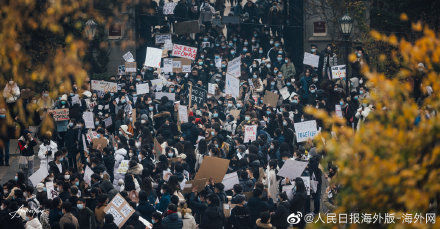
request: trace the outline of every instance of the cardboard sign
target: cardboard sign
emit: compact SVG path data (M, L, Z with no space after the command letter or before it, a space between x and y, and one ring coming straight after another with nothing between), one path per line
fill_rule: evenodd
M114 220L113 221L120 229L131 216L135 211L125 199L118 193L104 209L105 214L109 214L113 215Z
M155 97L158 101L159 100L163 97L167 97L169 100L174 101L175 101L175 93L159 92L155 92Z
M164 4L163 9L163 14L165 15L169 15L174 14L174 10L177 4L177 2L168 2Z
M188 122L188 113L187 106L183 105L179 105L178 110L179 120L181 123L185 123Z
M48 166L43 166L41 167L29 177L29 179L33 185L35 187L45 179L49 174L47 167Z
M309 121L302 122L298 123L294 123L294 127L297 140L297 142L302 142L306 141L310 138L312 138L318 133L316 120L311 120Z
M50 199L55 199L53 198L58 197L58 191L56 191L54 187L53 182L46 182L45 184L47 192L47 198Z
M229 114L230 113L237 121L239 119L240 115L240 110L234 109L236 110L230 110Z
M89 129L93 129L95 128L94 121L94 116L93 112L84 112L82 118L83 116L83 119L85 123L85 128Z
M249 143L250 140L252 142L256 140L257 132L257 125L245 125L244 128L245 128L244 143Z
M272 107L276 107L278 102L279 96L279 95L270 91L266 90L263 99L263 103L268 105Z
M290 96L290 94L287 87L283 87L285 88L281 88L279 91L282 96L283 100L285 100L289 98Z
M149 84L147 83L143 83L145 84L136 84L136 93L137 95L141 95L149 93Z
M116 93L118 89L118 87L117 83L110 82L104 81L92 80L91 83L91 89L93 90L105 92L111 92ZM125 69L124 70L125 72Z
M222 182L225 175L228 169L229 164L229 160L216 157L205 156L201 165L198 171L195 176L194 180L198 180L203 178L207 178L209 180L211 177L215 183L217 183Z
M101 150L107 147L108 143L107 139L103 138L95 138L93 139L92 140L92 148L95 149Z
M86 166L86 167L84 171L84 180L87 184L91 185L91 175L94 173L92 169L87 165Z
M235 98L238 98L239 96L240 84L240 80L231 75L227 74L226 77L225 89L225 93L226 95L230 95Z
M337 104L336 106L335 104L335 112L337 116L342 118L343 116L341 105Z
M176 23L174 23L173 27L174 33L179 35L183 34L194 33L199 33L200 31L199 21L198 20L194 20L192 21L188 21Z
M172 61L172 72L177 73L186 72L188 72L183 69L185 66L189 66L191 69L191 62L193 62L189 59L183 58L173 58ZM191 70L190 68L189 73Z
M155 48L151 47L147 47L147 49L145 61L144 66L156 68L160 68L161 64L162 53L162 49Z
M157 140L158 139L154 138L154 149L153 147L154 152L156 155L156 157L160 156L162 153L162 148L160 144Z
M129 164L129 160L122 160L116 172L122 174L126 174L127 170L128 172Z
M241 56L240 56L228 62L227 69L227 74L229 74L235 77L235 78L239 78L241 75Z
M171 34L156 34L155 37L155 43L158 44L163 44L167 42L165 41L169 41L172 42L172 39Z
M128 52L127 53L123 55L123 60L124 58L125 62L135 62L135 60L132 53L130 51Z
M233 172L235 173L230 173L225 175L222 181L222 182L224 185L225 186L224 191L232 190L234 185L237 184L239 184L239 181L237 172Z
M339 66L335 66L331 67L332 77L332 79L342 79L346 77L346 65L337 65Z
M204 89L199 87L193 86L192 85L191 102L192 105L197 104L198 107L202 107L203 105L206 101L207 94L207 90ZM189 97L189 94L188 95Z
M55 121L62 121L69 120L69 109L67 108L63 109L59 109L49 110L48 113L52 115Z
M196 179L188 181L187 180L182 191L183 194L186 194L191 192L194 186L194 188L199 192L204 189L208 180L207 178L204 178L200 179Z
M172 55L178 57L187 58L185 59L195 60L195 59L197 55L197 48L192 47L183 45L175 44L173 46Z
M303 63L304 65L308 65L314 67L316 67L316 69L319 65L319 56L317 55L312 54L307 52L304 53L304 58Z
M137 69L136 62L126 62L125 65L126 67L125 72L128 73L133 72L137 72Z
M293 159L289 159L288 161L287 159L280 170L277 175L283 177L293 180L298 177L300 177L306 167L308 163L309 162L298 161Z

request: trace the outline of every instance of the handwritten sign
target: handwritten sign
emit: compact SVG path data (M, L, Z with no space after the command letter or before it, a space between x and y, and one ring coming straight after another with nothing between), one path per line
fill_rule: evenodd
M227 71L227 73L237 78L239 78L241 75L241 57L238 57L234 59L233 60L228 62Z
M126 62L125 64L126 70L125 68L125 72L129 73L132 72L137 72L136 62Z
M125 62L134 62L135 60L132 53L130 51L128 52L123 55L123 60L124 58Z
M208 84L208 93L214 95L215 95L216 89L218 86L217 84L209 83Z
M69 120L69 109L65 108L66 109L59 109L49 110L48 113L52 115L55 121L62 121Z
M337 116L342 118L343 116L341 105L337 104L336 106L335 104L335 112Z
M177 4L177 2L168 2L164 4L163 10L163 14L165 15L169 15L174 14L174 10Z
M155 43L158 44L162 44L166 43L167 40L168 42L168 39L171 43L172 41L171 34L156 34L155 37Z
M118 193L115 196L109 204L103 209L106 214L110 214L114 217L113 221L120 229L135 211L125 199Z
M232 75L227 74L226 77L225 94L230 95L235 98L237 98L239 95L240 80Z
M192 95L191 101L192 105L197 104L198 107L202 107L205 102L206 102L207 90L204 89L199 87L193 86L192 88L192 92L191 97ZM188 95L189 97L189 94Z
M93 90L107 92L111 92L116 93L118 88L118 87L117 83L110 82L104 81L92 80L91 83L91 89Z
M124 174L126 174L127 170L128 172L129 164L129 160L122 160L117 170L117 173Z
M85 127L88 129L93 129L95 128L94 121L94 116L93 112L84 112L82 118L83 116L83 119L85 123Z
M225 175L222 182L223 183L225 187L224 186L224 191L232 190L234 185L237 184L239 184L239 181L237 172L233 172L235 173L230 173Z
M310 138L312 138L318 133L316 120L309 120L311 121L307 121L298 123L294 123L294 127L296 136L297 138L297 142L302 142L306 141Z
M346 77L346 65L337 65L339 66L335 66L331 67L332 75L332 79L341 79Z
M183 45L175 44L174 43L173 48L172 55L175 56L193 60L195 60L197 53L197 48L192 47Z
M270 91L266 90L263 99L263 103L268 105L272 107L276 107L277 106L278 98L279 100L279 95Z
M168 73L173 72L173 59L171 58L164 58L163 61L163 67L162 69L164 73Z
M144 66L156 68L160 68L162 55L162 49L155 48L151 47L147 47L146 57L145 61Z
M155 98L159 100L163 97L167 97L169 100L174 101L175 101L175 93L159 92L155 92Z
M58 197L58 191L56 191L54 187L53 182L46 182L45 187L46 185L47 193L47 197L48 199L52 199L56 197Z
M187 106L183 105L179 105L178 110L179 117L179 121L182 123L184 123L188 122L188 113Z
M245 125L244 128L245 128L244 143L249 143L250 140L252 142L256 140L257 132L257 125Z
M149 93L149 84L147 83L143 83L145 84L136 84L136 94L139 95L145 94Z
M317 55L312 54L307 52L304 53L304 58L303 63L304 65L308 65L314 67L316 67L316 69L319 65L319 56Z

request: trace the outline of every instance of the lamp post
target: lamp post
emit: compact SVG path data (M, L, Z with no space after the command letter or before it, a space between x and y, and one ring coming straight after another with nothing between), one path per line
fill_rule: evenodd
M346 75L345 79L346 83L346 93L347 97L349 93L349 86L348 75L349 77L348 70L348 66L349 62L348 58L349 54L349 41L350 37L353 27L353 21L351 17L350 17L347 12L339 21L340 26L340 30L344 40L345 46L345 50L346 70Z

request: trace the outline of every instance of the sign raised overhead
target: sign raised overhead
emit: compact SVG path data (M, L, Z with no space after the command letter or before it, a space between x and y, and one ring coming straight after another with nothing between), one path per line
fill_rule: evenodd
M319 56L317 55L312 54L307 52L304 53L304 58L303 63L304 65L308 65L314 67L316 67L316 69L319 65Z
M91 89L93 90L107 92L111 92L116 93L118 88L117 83L104 81L92 80L91 83ZM125 69L124 67L124 71L125 73Z
M180 57L188 59L195 60L197 53L197 48L192 47L183 45L175 44L173 46L172 56Z
M113 221L120 229L135 211L125 199L118 193L114 197L110 202L104 209L105 214L111 214L113 217Z
M339 66L335 66L331 67L332 77L332 79L341 79L346 77L346 65L337 65Z

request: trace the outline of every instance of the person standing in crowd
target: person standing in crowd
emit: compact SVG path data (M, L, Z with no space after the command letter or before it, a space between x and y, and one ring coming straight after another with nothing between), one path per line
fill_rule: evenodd
M30 132L31 131L25 130L23 132L23 136L21 136L18 140L18 146L20 150L19 167L25 171L26 171L26 177L28 177L33 174L34 164L34 148L37 144L37 143Z
M7 110L4 108L0 108L0 146L1 144L0 151L0 166L4 165L9 166L9 159L10 141L16 134L16 130L15 125L14 125L12 120L7 118Z

